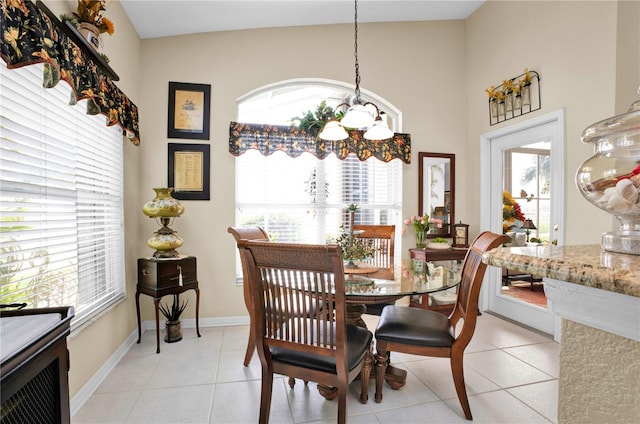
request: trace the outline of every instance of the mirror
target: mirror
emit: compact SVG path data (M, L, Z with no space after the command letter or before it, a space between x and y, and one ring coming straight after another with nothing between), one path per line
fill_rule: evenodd
M455 222L455 154L419 152L419 191L418 195L419 205L419 215L426 213L432 218L442 219L443 225L441 229L432 227L427 237L431 238L440 237L448 238L452 237L452 226Z

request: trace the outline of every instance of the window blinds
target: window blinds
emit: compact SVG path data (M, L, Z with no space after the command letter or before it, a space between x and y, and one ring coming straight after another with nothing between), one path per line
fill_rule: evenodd
M0 302L4 304L26 302L29 308L74 305L75 317L71 327L77 327L124 295L123 176L123 152L121 131L116 127L106 127L100 117L85 115L86 105L68 106L71 90L67 84L58 84L54 89L41 88L43 65L32 65L9 71L4 64L0 66L0 268Z
M351 155L342 161L331 155L322 161L306 153L294 159L281 152L268 156L262 156L258 151L249 151L236 159L236 189L237 213L236 222L238 226L260 225L269 233L273 240L283 242L322 243L333 242L342 232L341 227L349 223L345 205L357 204L359 208L355 220L358 224L400 224L402 186L401 161L397 160L385 163L373 158L361 162Z

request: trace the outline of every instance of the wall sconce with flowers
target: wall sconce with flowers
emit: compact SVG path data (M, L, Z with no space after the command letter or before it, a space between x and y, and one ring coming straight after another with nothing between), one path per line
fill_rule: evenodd
M525 68L524 73L511 79L503 80L502 84L496 87L492 85L490 88L485 90L489 97L489 107L490 125L492 125L541 109L540 82L540 78L538 73Z

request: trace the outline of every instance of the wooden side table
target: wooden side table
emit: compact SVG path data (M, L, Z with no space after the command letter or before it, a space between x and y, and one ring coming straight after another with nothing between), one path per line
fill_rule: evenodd
M136 305L138 328L138 344L141 340L141 323L139 297L143 294L154 297L157 349L156 353L160 353L159 303L163 296L182 293L188 290L196 290L196 328L197 336L201 337L199 330L199 310L200 292L198 286L196 267L196 258L191 256L186 257L161 259L157 258L138 258L138 277L136 295Z
M468 248L431 249L425 248L411 248L409 250L411 259L416 259L425 262L447 261L454 260L458 262L464 261ZM411 297L410 302L410 306L439 311L439 312L448 313L451 311L453 305L446 304L444 305L429 305L428 293L415 298Z

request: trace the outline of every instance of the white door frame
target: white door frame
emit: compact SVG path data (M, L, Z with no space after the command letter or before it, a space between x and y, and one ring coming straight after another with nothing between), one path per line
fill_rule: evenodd
M549 123L556 123L556 130L552 142L551 166L552 172L552 187L560 187L560 190L551 190L551 227L557 226L558 230L554 232L558 245L562 245L564 237L564 185L565 181L564 150L565 127L564 118L564 108L556 111L481 135L480 139L481 145L481 160L480 201L481 211L480 222L482 230L488 230L498 233L502 232L502 222L491 222L491 216L501 215L502 203L502 187L492 187L491 180L491 143L494 139ZM481 290L479 306L481 311L487 310L490 304L489 299L491 288L489 282L498 280L500 269L493 267L488 267L483 286ZM559 336L559 319L556 318L554 334ZM549 304L547 309L551 310L553 305Z

